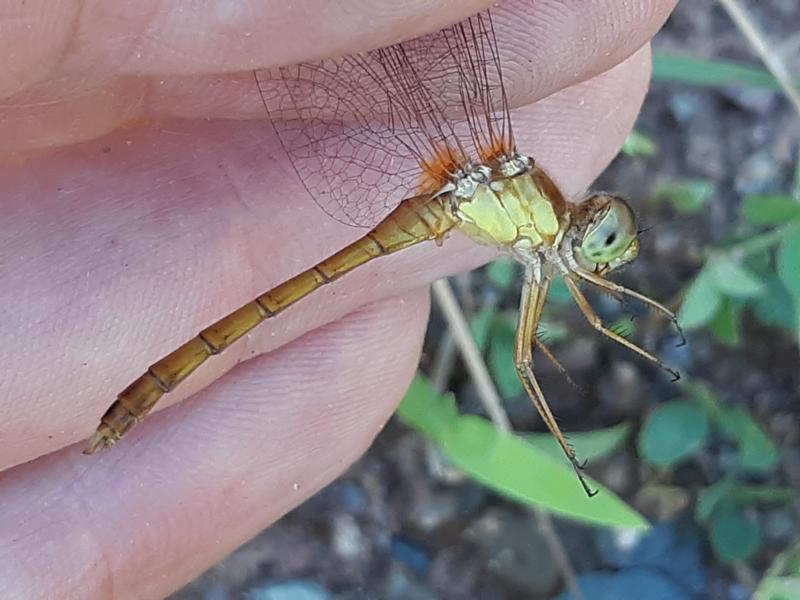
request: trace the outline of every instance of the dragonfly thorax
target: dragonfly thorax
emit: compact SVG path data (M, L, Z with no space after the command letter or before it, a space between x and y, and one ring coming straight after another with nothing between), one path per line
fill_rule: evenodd
M549 177L539 168L520 161L516 166L522 171L509 177L499 168L493 169L490 180L476 184L471 195L464 197L452 195L454 215L459 222L458 227L476 242L500 247L521 258L542 248L558 246L569 224L570 214L563 196ZM508 172L508 162L503 169Z

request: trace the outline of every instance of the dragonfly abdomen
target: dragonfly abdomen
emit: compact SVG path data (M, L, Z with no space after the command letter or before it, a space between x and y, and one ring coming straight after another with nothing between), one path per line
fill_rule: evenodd
M440 240L458 222L445 207L445 199L424 195L411 198L402 203L369 233L316 265L266 292L200 332L197 336L149 367L146 372L124 389L102 417L100 424L88 444L85 453L91 454L101 448L113 445L135 424L146 416L163 395L172 391L211 356L221 353L244 335L266 320L274 316L314 291L375 258L398 251L426 240Z

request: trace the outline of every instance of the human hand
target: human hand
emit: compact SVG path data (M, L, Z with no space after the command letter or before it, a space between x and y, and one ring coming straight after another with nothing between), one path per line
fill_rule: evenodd
M448 24L482 7L479 1L455 3L337 3L337 15L313 1L292 4L210 3L202 15L165 2L152 6L107 2L92 10L77 2L21 4L21 14L0 17L0 127L2 211L0 242L1 350L4 377L0 378L0 507L0 585L5 597L157 598L179 587L332 480L364 451L393 411L415 370L427 317L427 282L480 264L492 254L455 236L440 249L429 243L371 263L309 297L211 361L158 406L178 405L149 417L111 450L88 458L79 452L114 395L152 363L214 320L353 240L361 232L335 223L306 198L269 130L249 70L369 48ZM523 105L550 96L513 114L518 148L536 158L570 195L582 191L617 152L633 122L649 81L649 51L644 45L665 20L674 2L519 0L503 4L495 13L507 77Z

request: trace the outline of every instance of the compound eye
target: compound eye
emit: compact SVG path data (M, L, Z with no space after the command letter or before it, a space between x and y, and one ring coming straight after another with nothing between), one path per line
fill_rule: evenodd
M580 247L581 252L585 258L591 262L599 264L607 264L619 258L624 254L636 237L637 232L634 214L628 204L619 198L611 197L607 205L587 230Z

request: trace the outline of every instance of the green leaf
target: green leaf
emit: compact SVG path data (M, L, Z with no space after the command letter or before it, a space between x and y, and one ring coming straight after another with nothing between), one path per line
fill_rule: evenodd
M794 300L778 276L773 274L764 278L765 292L753 302L752 307L755 315L764 324L770 326L779 326L793 333L798 328L798 315Z
M735 500L744 505L757 504L786 504L794 502L797 496L796 491L790 488L783 488L768 486L747 485L737 484L731 492L731 497Z
M488 265L487 270L487 275L494 285L503 290L510 289L519 278L519 266L517 262L507 258L503 257L495 260Z
M675 400L662 404L650 413L639 435L638 446L642 458L652 465L661 467L673 465L701 448L708 434L708 421L706 413L697 405L688 401Z
M607 327L612 331L627 338L634 336L637 330L636 323L630 316L622 316Z
M717 418L717 422L724 432L736 440L739 448L739 466L746 471L755 471L759 472L768 471L774 468L777 462L778 456L776 447L766 434L763 429L742 406L723 407Z
M728 499L735 486L735 481L729 477L719 481L702 491L698 497L695 509L695 518L699 523L704 524L708 522L717 506L727 499Z
M788 576L786 577L770 577L763 580L756 591L754 596L755 600L795 600L800 597L800 576Z
M458 417L455 399L452 394L439 395L426 377L417 373L397 410L398 416L408 425L430 438L436 440Z
M571 331L564 322L543 318L539 322L536 333L538 338L545 344L549 345L569 339Z
M484 352L488 346L491 334L492 327L498 310L494 304L488 304L483 307L469 319L469 324L471 332L480 351Z
M645 519L610 491L598 486L601 493L589 499L584 493L572 469L514 435L499 432L485 419L470 415L459 417L455 424L440 439L440 447L452 462L470 476L506 497L566 517L597 525L639 528L649 527Z
M500 433L488 420L475 416L458 414L452 395L439 396L424 376L417 375L398 410L399 418L436 443L451 462L471 477L497 492L522 503L590 524L625 527L644 528L649 526L643 517L607 489L593 483L601 492L589 499L581 487L571 466L513 434Z
M659 199L664 199L670 202L677 211L686 214L692 214L700 211L710 198L714 190L714 186L710 181L704 180L690 180L682 182L671 182L659 185L654 192L654 196Z
M622 147L622 152L626 155L632 157L651 157L658 153L658 147L654 140L645 134L637 130L632 130L627 137Z
M631 433L631 423L624 422L608 428L585 432L570 433L569 438L570 445L581 460L597 460L610 455L622 445ZM569 464L560 446L553 435L548 432L525 434L521 437L540 451L559 461Z
M737 441L739 452L739 465L743 470L750 471L763 472L774 468L778 458L777 449L761 427L742 406L725 406L721 405L713 390L707 385L701 382L684 382L681 387L685 395L698 405L717 425L725 434Z
M717 395L711 387L704 382L697 380L692 381L681 381L680 386L685 396L700 406L709 417L715 420L720 419L723 409L719 402Z
M681 386L686 396L698 405L717 425L722 431L737 442L738 448L739 467L744 471L761 473L773 469L777 463L778 457L777 449L761 427L742 406L722 406L711 388L702 382L686 382Z
M761 533L759 525L748 517L740 505L728 502L720 504L711 517L709 529L711 543L718 557L726 562L742 561L753 555L760 545L761 539Z
M553 279L548 295L548 299L551 303L558 304L564 304L572 302L572 298L566 285L561 277L558 277Z
M745 199L743 203L743 213L745 218L751 223L758 225L773 225L783 224L789 221L796 220L800 220L800 203L788 196L752 196Z
M491 332L487 364L500 393L503 398L512 398L522 393L523 388L516 370L514 355L514 348L516 333L516 326L509 319L495 319Z
M737 484L732 477L726 477L701 492L698 497L695 512L696 519L700 523L707 523L711 517L715 509L724 502L731 501L743 506L759 504L787 504L793 502L796 498L796 492L789 488L782 488L767 486Z
M762 68L749 66L735 61L715 59L707 59L676 55L660 52L655 52L653 58L653 71L652 76L655 81L666 81L693 84L703 86L719 86L733 83L765 88L775 91L781 91L780 84L768 71ZM800 85L799 81L794 85Z
M708 323L720 307L722 297L717 289L707 265L700 272L687 290L678 313L678 319L683 328L690 329L696 328Z
M777 272L783 283L792 295L796 298L800 298L800 229L796 229L786 235L782 241L777 254Z
M738 346L740 341L740 335L739 326L742 307L734 302L729 298L724 298L719 309L709 323L709 327L718 339L724 344L731 346Z
M796 542L793 546L783 551L774 559L772 565L768 568L764 578L757 588L754 596L755 600L794 600L800 597L800 542Z
M721 254L713 257L707 264L710 274L717 289L726 294L738 298L746 298L760 295L763 291L763 283L755 274L735 261L728 255Z

